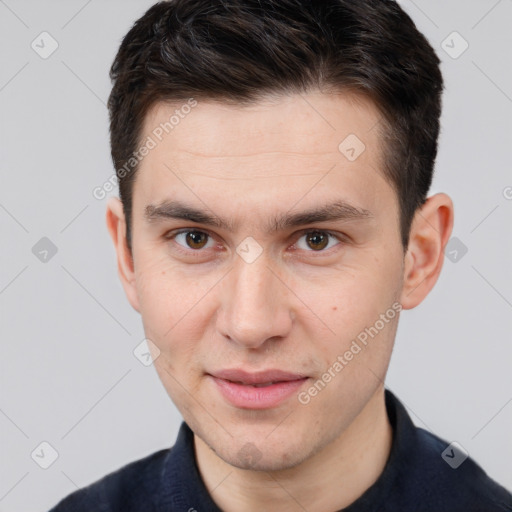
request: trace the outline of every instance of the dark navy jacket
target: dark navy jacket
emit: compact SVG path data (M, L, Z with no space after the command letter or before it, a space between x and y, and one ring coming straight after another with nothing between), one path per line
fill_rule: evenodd
M393 441L390 455L383 472L377 481L343 512L485 512L512 511L512 495L494 481L470 458L464 458L463 451L413 424L405 408L390 391L386 389L386 408L393 430ZM186 423L182 423L175 445L169 449L164 449L114 471L98 481L69 495L49 512L220 512L209 495L200 476L195 462L193 434Z

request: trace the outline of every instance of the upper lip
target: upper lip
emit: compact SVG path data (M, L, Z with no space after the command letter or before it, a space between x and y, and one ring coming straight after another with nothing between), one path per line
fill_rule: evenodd
M276 369L272 369L256 372L249 372L238 369L226 369L210 373L213 377L234 382L245 384L263 384L271 382L278 382L291 381L303 379L306 377L305 375L283 371Z

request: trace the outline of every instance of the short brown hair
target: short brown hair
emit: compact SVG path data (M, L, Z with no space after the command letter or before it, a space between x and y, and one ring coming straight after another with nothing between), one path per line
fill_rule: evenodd
M384 173L396 190L400 211L400 229L403 246L407 247L412 219L417 208L423 204L431 184L437 149L443 82L437 55L410 18L393 0L171 0L155 4L136 22L123 39L110 71L113 86L109 99L111 152L119 183L120 194L127 222L127 242L131 248L132 191L137 165L132 157L138 148L145 115L154 104L163 100L209 99L242 104L254 103L266 95L301 93L316 89L347 90L356 91L372 100L383 116L380 130L384 144Z

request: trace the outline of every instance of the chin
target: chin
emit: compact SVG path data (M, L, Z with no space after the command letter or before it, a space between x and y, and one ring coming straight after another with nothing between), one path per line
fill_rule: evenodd
M257 471L280 471L293 468L299 465L305 460L311 456L314 451L314 447L307 446L304 440L291 440L290 436L276 437L271 440L257 436L251 437L249 433L242 438L232 439L227 442L225 440L202 438L205 443L215 452L218 457L228 464L239 469Z
M296 447L292 449L288 449L282 446L280 451L276 451L273 447L268 447L261 450L255 444L248 442L243 445L238 451L234 452L229 447L227 453L216 451L217 455L230 465L240 469L247 470L267 472L281 471L293 468L301 464L309 456L303 450Z
M324 428L319 430L317 426L309 425L309 429L299 421L291 424L285 421L276 428L279 422L273 421L270 425L267 420L262 424L241 423L240 420L233 422L219 420L219 424L211 422L211 418L203 418L184 412L185 420L198 437L222 460L231 466L244 470L263 471L280 471L294 468L320 451L330 440L330 430ZM220 428L218 424L225 425L226 429Z

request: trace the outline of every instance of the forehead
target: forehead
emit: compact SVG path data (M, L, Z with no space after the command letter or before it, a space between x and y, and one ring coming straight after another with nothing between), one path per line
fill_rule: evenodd
M146 115L140 141L152 140L154 146L140 164L136 183L143 202L156 204L180 193L185 193L199 205L202 199L220 201L230 194L231 208L249 206L252 197L262 211L276 204L291 205L301 199L303 207L324 200L346 200L357 207L369 209L370 203L390 201L391 186L383 176L379 129L379 112L370 100L351 94L329 94L313 93L267 98L248 106L197 100L196 104L188 102L161 102L154 105Z
M202 157L246 156L253 147L255 153L272 152L293 152L304 155L331 152L339 155L338 145L350 134L356 135L371 151L378 139L377 125L380 118L378 110L370 100L356 94L311 92L311 93L280 96L268 96L251 105L228 104L217 101L194 100L196 106L190 107L190 102L156 102L148 112L143 123L142 135L165 139L164 143L171 144L178 151L189 152Z

